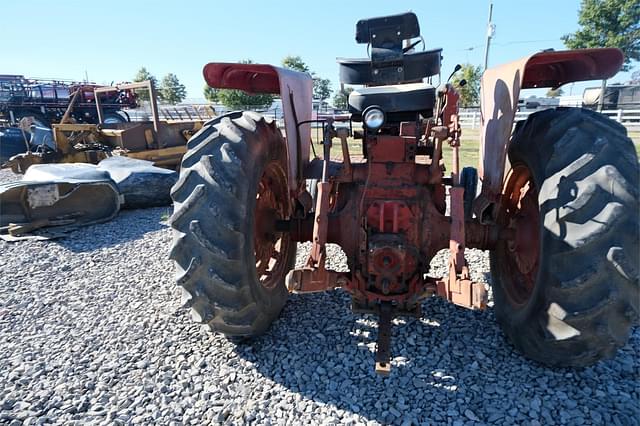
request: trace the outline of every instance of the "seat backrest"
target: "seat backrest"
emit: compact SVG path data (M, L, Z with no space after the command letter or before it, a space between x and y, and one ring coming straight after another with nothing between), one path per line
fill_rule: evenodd
M403 50L403 42L420 36L420 29L416 15L411 12L401 14L367 19L358 21L356 25L356 42L361 43L368 43L370 47L370 59L350 60L339 60L341 68L341 76L349 76L348 81L341 82L350 84L381 85L399 84L418 80L439 73L440 55L425 54L420 53L406 54ZM425 74L422 70L431 72L435 70L434 74ZM410 67L412 72L407 72Z
M420 36L420 31L418 21L416 15L411 12L407 13L367 19L358 21L356 25L356 41L361 44L368 43L375 47L381 47L387 45L392 45L401 49L402 41Z

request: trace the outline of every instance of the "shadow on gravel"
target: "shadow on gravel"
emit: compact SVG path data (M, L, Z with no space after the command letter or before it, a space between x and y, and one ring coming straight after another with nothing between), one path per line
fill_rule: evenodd
M152 208L120 211L117 217L111 221L76 229L64 237L52 241L75 253L88 252L98 249L120 245L140 238L144 234L160 230L168 227L162 221L169 211L165 206L160 208Z
M484 312L474 312L456 307L436 298L424 302L422 319L401 319L394 322L392 341L392 372L387 379L374 374L374 351L377 334L376 318L368 315L355 315L350 312L348 296L339 292L293 296L268 334L247 345L236 346L236 354L252 362L263 375L308 399L332 405L348 413L355 413L382 423L401 423L407 420L422 421L427 419L436 423L459 419L466 421L508 423L537 420L541 425L577 419L596 422L619 415L623 423L633 417L633 408L619 406L603 393L592 393L598 387L605 389L619 374L628 375L624 380L632 380L638 365L632 364L626 372L605 362L598 365L602 368L579 370L551 370L529 361L517 353L504 339L495 321L492 309ZM602 413L591 414L588 407L597 407Z

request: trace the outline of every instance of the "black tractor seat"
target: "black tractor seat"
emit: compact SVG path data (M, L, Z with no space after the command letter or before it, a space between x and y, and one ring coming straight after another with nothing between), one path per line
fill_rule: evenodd
M385 83L381 74L397 73L399 78L394 80L398 82L407 82L414 81L439 74L441 63L441 55L442 49L433 49L420 52L402 54L402 60L383 63L377 63L368 58L359 59L345 58L336 58L339 65L340 81L345 84L364 85Z
M355 89L349 96L348 102L350 112L354 115L354 119L358 120L365 109L370 106L378 106L386 114L392 116L396 113L403 113L412 114L419 113L424 117L430 117L435 106L436 94L436 88L426 83L410 83L408 84L402 84L382 86L375 86Z

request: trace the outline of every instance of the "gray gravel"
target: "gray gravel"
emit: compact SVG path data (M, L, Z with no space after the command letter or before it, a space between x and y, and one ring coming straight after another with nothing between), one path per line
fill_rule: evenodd
M18 180L21 180L22 175L17 175L12 173L11 171L6 169L2 169L1 171L0 169L0 184L6 183Z
M394 357L391 377L381 379L372 370L377 326L374 317L350 314L347 297L342 291L291 297L282 315L267 334L248 346L237 346L197 326L179 305L180 293L173 283L174 266L166 258L172 234L161 221L168 208L124 211L112 222L85 228L57 241L30 241L10 244L0 241L0 423L122 423L335 424L339 423L448 424L639 424L640 331L636 328L629 344L613 359L582 370L546 369L516 354L496 326L492 309L480 313L458 308L434 298L424 303L424 318L395 320L392 350ZM488 257L483 251L468 251L469 261L478 278L488 273ZM442 252L432 266L442 273L446 268L446 257ZM344 268L344 257L332 247L332 263ZM0 172L0 180L8 178L7 172Z

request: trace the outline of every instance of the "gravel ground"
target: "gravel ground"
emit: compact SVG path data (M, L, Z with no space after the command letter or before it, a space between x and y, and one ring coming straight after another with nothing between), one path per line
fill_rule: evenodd
M173 283L174 266L166 258L172 234L161 221L168 208L124 211L112 222L81 229L60 240L0 243L0 423L117 423L335 424L339 423L452 424L638 424L640 413L639 372L640 331L636 328L628 345L613 359L582 370L544 368L515 353L496 326L492 309L479 313L455 307L435 298L425 302L423 319L395 319L392 344L393 362L391 377L381 379L372 372L377 325L373 317L349 313L348 298L342 291L291 297L281 316L266 335L255 340L252 346L235 346L221 336L211 334L192 322L189 315L179 304L180 293ZM487 253L469 250L468 259L478 278L488 273ZM444 273L446 260L443 253L434 259L433 268ZM344 266L345 258L334 250L331 257L334 266ZM6 172L0 172L0 181L12 179Z
M11 182L16 180L20 180L21 176L19 175L13 174L10 170L2 169L4 170L0 170L0 184L5 183Z

